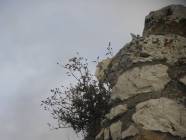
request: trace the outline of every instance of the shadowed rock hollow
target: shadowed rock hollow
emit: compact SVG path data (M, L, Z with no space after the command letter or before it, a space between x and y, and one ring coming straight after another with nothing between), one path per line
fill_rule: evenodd
M110 113L106 114L104 120L102 120L101 128L99 133L96 137L96 140L181 140L186 140L186 7L179 5L171 5L159 10L151 12L145 19L145 25L142 37L138 36L132 39L132 41L128 43L111 59L105 60L99 64L96 73L99 80L110 82L113 88L112 91L111 100L112 108L110 109Z

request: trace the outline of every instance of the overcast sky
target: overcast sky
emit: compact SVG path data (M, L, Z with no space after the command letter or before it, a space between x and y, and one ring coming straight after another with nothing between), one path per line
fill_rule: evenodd
M87 57L91 60L99 56L103 55L109 41L111 41L115 53L126 43L131 40L130 33L141 34L143 29L144 19L149 12L170 4L184 4L184 0L0 0L0 139L5 140L76 140L80 139L74 134L72 130L62 130L50 131L46 124L51 120L49 114L43 111L40 106L41 100L48 96L51 88L58 86L68 80L64 75L64 71L55 63L59 60L65 60L73 56L78 51L83 56Z

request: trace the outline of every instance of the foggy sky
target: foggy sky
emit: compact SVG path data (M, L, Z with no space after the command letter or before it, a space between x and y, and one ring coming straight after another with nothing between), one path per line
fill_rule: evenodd
M99 56L103 56L105 48L110 40L115 53L126 43L131 40L130 33L141 34L143 29L145 16L152 10L156 10L164 6L171 4L185 4L183 0L0 0L0 139L5 140L76 140L80 139L71 129L63 130L50 131L46 124L51 121L49 114L43 110L40 105L41 101L50 94L50 89L68 81L68 78L64 76L64 70L55 64L59 60L64 61L73 56L78 51L83 56L87 57L91 60Z

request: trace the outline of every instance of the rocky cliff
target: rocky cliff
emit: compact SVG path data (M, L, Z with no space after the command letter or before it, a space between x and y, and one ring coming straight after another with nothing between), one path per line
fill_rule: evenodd
M99 80L104 80L110 82L113 88L112 89L111 101L112 107L110 113L106 114L104 119L101 124L102 128L98 135L96 136L96 140L181 140L179 139L186 140L186 7L179 5L171 5L153 12L146 16L143 36L133 36L132 41L127 44L112 58L104 61L100 63L96 73Z

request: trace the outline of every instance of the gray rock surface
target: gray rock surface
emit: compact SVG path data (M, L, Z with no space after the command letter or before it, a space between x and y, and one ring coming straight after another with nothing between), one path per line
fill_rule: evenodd
M96 73L98 80L109 82L112 87L111 99L110 103L112 106L109 113L105 115L101 123L102 129L100 133L98 134L99 140L179 140L186 140L186 7L179 5L171 5L161 9L150 13L146 18L144 31L142 37L131 34L132 38L132 41L128 43L112 58L99 63Z
M135 127L133 126L135 125L130 125L132 126L128 126L130 127L126 130L122 132L122 139L126 139L125 138L137 135L139 132L139 130Z
M107 119L111 120L120 115L126 112L127 110L127 105L126 104L124 105L119 105L115 107L112 108L110 112L111 113L109 113L106 115Z
M133 116L132 118L134 122L138 125L143 127L144 129L157 131L164 132L168 132L175 136L186 137L186 108L182 105L178 104L176 101L166 98L161 98L159 99L153 99L140 103L136 106L136 112Z
M119 76L124 72L132 67L139 66L146 64L166 63L170 65L174 65L175 62L182 58L186 58L186 38L176 35L151 35L149 36L144 38L136 43L137 42L133 42L129 43L122 48L111 61L107 68L108 73L105 77L109 78L107 80L113 85L115 85L117 81Z
M155 64L157 65L149 65L140 67L136 67L123 73L119 78L116 84L113 88L112 94L111 97L113 100L116 99L125 100L138 94L146 93L151 92L156 92L161 91L170 80L169 75L168 77L167 71L168 67L165 65L159 64Z

